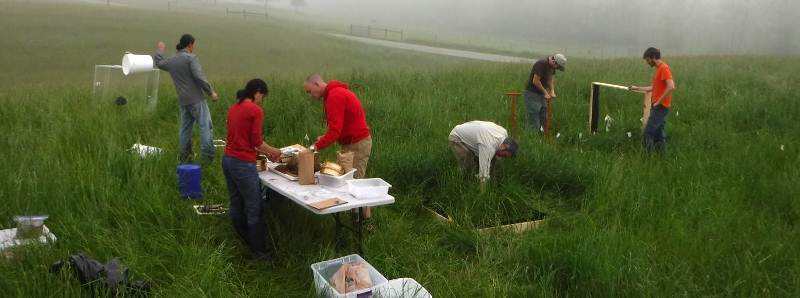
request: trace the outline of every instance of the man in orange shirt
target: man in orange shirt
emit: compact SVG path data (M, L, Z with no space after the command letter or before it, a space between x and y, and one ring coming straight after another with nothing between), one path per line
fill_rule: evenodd
M644 52L643 58L648 65L656 68L652 81L652 85L644 87L636 86L630 86L629 89L633 91L652 91L651 102L652 104L649 118L645 126L643 142L646 149L651 152L663 152L666 148L666 132L665 128L667 115L671 104L672 96L675 86L669 66L661 60L661 53L657 48L651 47Z

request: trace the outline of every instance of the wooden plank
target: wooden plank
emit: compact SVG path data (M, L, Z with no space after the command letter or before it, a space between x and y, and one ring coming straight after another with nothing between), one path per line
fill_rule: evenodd
M505 230L509 230L515 233L520 233L538 228L544 224L546 219L541 219L539 220L531 221L519 223L503 225L499 226L491 227L480 229L477 230L481 234L493 233Z
M625 90L628 90L628 87L619 85L612 84L600 82L594 82L591 84L601 86L613 88Z
M645 91L631 90L630 90L628 86L625 86L607 83L599 82L594 82L591 84L596 85L607 87L624 90L634 92L641 93L645 93Z
M499 232L505 230L509 230L515 233L520 233L531 230L536 229L540 227L545 223L546 219L540 219L538 220L516 223L497 226L477 229L478 233L482 235L484 234L493 233ZM431 213L434 218L445 223L452 223L452 219L441 214L427 207L422 207Z
M452 222L452 220L450 218L446 217L431 209L427 207L422 207L427 210L433 215L435 219L448 223Z
M650 92L645 92L643 102L642 130L643 129L644 129L646 125L649 118L651 106L652 105L651 101L651 97L652 93Z
M600 93L599 85L593 83L591 86L589 108L590 109L589 114L589 124L591 133L596 133L599 121L599 117L600 101L599 97Z

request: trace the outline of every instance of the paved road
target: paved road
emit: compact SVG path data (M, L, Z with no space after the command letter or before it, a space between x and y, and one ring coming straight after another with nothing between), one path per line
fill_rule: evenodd
M369 44L395 48L449 56L486 61L506 63L518 63L531 64L536 62L532 59L476 52L443 48L406 43L383 40L346 35L329 33L329 35L341 38Z

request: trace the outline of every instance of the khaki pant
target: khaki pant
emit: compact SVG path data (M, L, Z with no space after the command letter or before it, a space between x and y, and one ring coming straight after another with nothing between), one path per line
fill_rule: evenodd
M369 136L355 143L346 145L342 145L342 151L350 152L354 152L353 161L353 167L357 169L356 173L354 174L354 178L359 179L366 177L366 172L369 159L371 153L372 141L371 136Z
M342 145L342 151L352 152L354 153L353 160L353 167L358 170L354 173L354 178L358 179L365 178L368 163L371 153L372 141L371 136L369 136L355 143L346 145ZM371 218L371 208L367 207L363 215L364 220Z
M464 146L461 142L450 140L449 142L449 146L455 157L459 161L460 165L464 171L469 172L473 170L477 165L477 156Z

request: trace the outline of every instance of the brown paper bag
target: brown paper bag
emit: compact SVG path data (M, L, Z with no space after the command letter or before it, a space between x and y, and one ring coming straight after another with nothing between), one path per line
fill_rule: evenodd
M301 185L306 185L315 184L314 167L314 154L310 151L306 149L301 151L297 154L298 172L298 183Z
M330 282L339 294L346 294L346 282L345 284L346 277L346 273L350 265L349 264L345 264L339 268L335 274L331 278Z
M346 173L350 171L353 167L354 157L354 152L350 151L341 151L341 150L336 152L336 163L340 165L343 168L343 172Z
M331 278L330 282L339 294L345 294L360 290L369 288L373 285L368 268L364 263L355 262L353 263L343 264Z
M347 287L346 289L348 293L351 292L369 288L372 287L372 281L369 272L368 267L363 263L352 263L347 270L346 279L352 280L352 283L347 283Z

